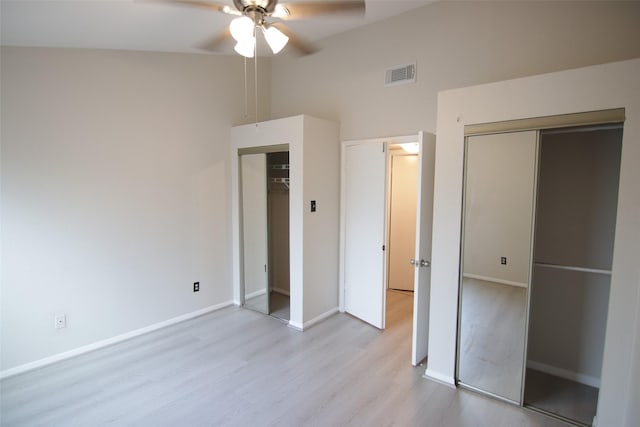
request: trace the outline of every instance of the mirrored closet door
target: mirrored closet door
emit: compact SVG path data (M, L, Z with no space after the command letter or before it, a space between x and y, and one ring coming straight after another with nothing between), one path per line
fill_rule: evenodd
M529 285L537 144L537 132L530 131L468 137L466 144L466 162L460 309L459 332L458 379L460 384L483 391L496 397L517 403L521 403L524 351L526 333L527 289Z
M256 153L240 155L240 163L242 206L243 263L243 298L245 307L269 314L268 270L267 199L267 165L265 153Z
M536 130L529 130L468 135L466 139L460 283L457 373L457 384L485 394L539 411L576 425L591 426L596 416L605 337L617 209L617 200L624 112L613 110L607 114L621 120L589 124L580 123L580 115L573 115L565 120L578 120L579 126L557 124L545 129L545 119L540 119ZM526 128L531 129L531 121L525 121Z

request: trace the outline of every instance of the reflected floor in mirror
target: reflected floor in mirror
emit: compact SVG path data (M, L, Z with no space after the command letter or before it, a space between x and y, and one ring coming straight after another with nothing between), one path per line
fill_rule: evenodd
M574 420L588 426L592 425L593 418L596 414L598 394L598 389L590 386L554 376L535 370L527 369L524 401L526 405Z
M425 366L411 367L411 296L389 293L387 304L387 329L381 331L348 315L338 313L302 333L269 316L236 307L230 307L30 372L1 380L1 413L3 426L253 426L341 426L528 427L558 427L566 425L541 414L463 390L453 388L422 378Z
M260 292L256 292L252 294L245 297L244 307L253 310L258 311L262 313L268 314L269 310L269 303L266 291L262 291Z
M463 383L487 392L516 401L520 401L525 334L526 288L473 279L465 278L463 284L459 360L459 380Z

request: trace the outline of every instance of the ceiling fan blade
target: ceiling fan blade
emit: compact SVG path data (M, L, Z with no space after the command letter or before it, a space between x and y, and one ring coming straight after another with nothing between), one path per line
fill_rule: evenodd
M221 47L224 43L232 38L228 25L222 32L215 36L209 38L200 43L198 43L195 47L199 49L214 52L219 51Z
M181 6L181 5L190 6L206 9L233 15L241 15L241 13L232 7L228 5L219 3L202 0L137 0L142 2L146 2L170 4Z
M312 54L318 51L318 49L310 43L304 40L298 36L291 30L286 26L280 23L274 23L269 25L271 25L275 27L279 30L289 38L288 44L296 50L298 54L303 55L307 55Z
M274 15L279 18L285 19L301 19L319 15L332 14L353 14L360 15L364 14L366 9L364 0L357 0L353 1L335 1L315 2L293 3L279 4ZM282 9L285 13L276 13Z

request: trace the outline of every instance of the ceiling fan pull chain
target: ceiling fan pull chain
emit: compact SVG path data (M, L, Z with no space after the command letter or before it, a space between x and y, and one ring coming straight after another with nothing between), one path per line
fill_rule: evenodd
M247 57L243 57L244 59L244 118L246 119L248 116L248 85L247 64Z
M257 39L255 39L256 33L256 28L254 25L254 37L255 41L254 46L254 77L255 99L255 121L256 129L258 126L258 67L257 63L258 59L257 54Z

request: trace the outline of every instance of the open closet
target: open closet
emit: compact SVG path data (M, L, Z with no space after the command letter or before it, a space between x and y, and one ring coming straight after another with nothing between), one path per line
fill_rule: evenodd
M269 315L288 321L290 312L289 239L289 156L288 152L267 153L267 179L268 231L268 246L269 254L268 258L269 286Z
M463 223L461 257L458 344L456 377L458 384L485 394L539 411L577 425L593 425L597 407L609 299L624 115L617 109L602 114L572 115L558 119L545 118L466 127Z
M256 153L252 151L240 154L240 164L242 203L243 263L244 284L243 289L243 306L288 321L290 312L289 241L289 151L283 151Z
M231 166L231 199L233 286L235 303L288 321L290 327L303 330L338 312L338 288L339 208L340 193L339 178L340 149L337 123L303 115L232 127Z

